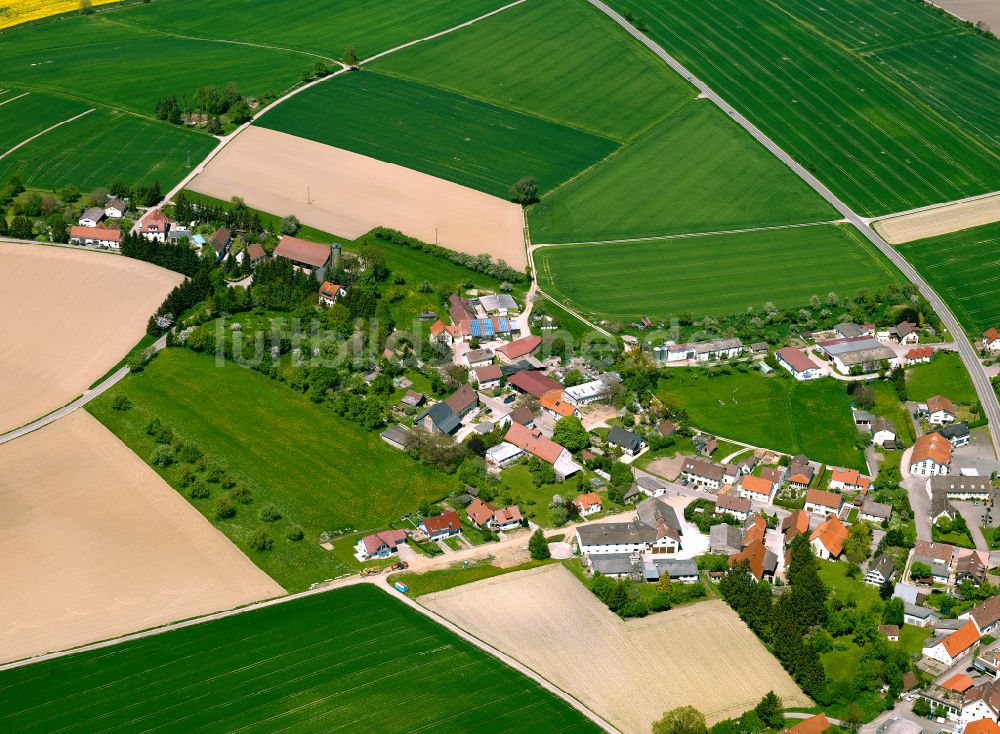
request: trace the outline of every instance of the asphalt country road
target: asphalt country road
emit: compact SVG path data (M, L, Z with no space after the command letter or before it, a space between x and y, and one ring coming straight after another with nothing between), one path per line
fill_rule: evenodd
M927 299L955 340L955 349L959 353L972 381L987 418L994 447L1000 447L1000 404L975 349L958 321L944 302L907 261L871 228L870 221L855 213L815 177L748 120L722 99L719 95L661 47L635 28L620 15L599 0L588 1L610 17L675 71L687 80L749 133L762 145L798 175L842 214L845 220L851 224L886 256L918 289L921 295Z

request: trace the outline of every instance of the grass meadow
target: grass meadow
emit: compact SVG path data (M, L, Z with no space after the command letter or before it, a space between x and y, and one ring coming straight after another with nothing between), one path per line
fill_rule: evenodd
M125 9L113 15L116 20L155 30L167 28L176 33L207 38L235 40L283 47L333 58L341 58L346 46L355 45L359 57L363 58L413 40L436 33L492 11L505 4L506 0L384 0L374 3L369 0L339 0L335 4L324 0L243 0L237 4L229 0L172 0L168 3L153 3Z
M33 732L151 731L250 732L288 732L349 731L361 734L400 734L418 731L446 734L472 731L493 734L533 731L560 733L601 731L581 714L532 681L392 597L390 593L364 583L96 650L78 653L0 673L0 728L6 731Z
M222 87L236 81L242 93L252 95L271 90L279 93L299 81L301 71L315 60L300 53L171 36L162 27L154 31L117 24L114 12L93 16L80 16L13 31L4 36L0 49L0 83L55 92L153 117L157 101L171 95L191 97L201 85L210 84Z
M657 393L671 396L687 409L692 425L723 437L790 454L804 453L811 459L829 464L865 469L863 454L856 444L858 434L854 425L850 408L850 399L843 384L829 377L801 383L782 375L766 377L754 369L744 372L732 368L728 374L700 369L673 368L662 371Z
M989 327L1000 327L1000 222L940 236L897 245L897 249L911 262L928 282L946 301L963 326L977 338Z
M941 395L959 404L976 405L978 398L967 372L957 352L941 351L936 354L930 363L916 365L907 369L906 374L907 397L911 400L923 402L934 396Z
M94 112L49 132L0 160L0 184L17 174L26 186L42 189L56 189L73 183L85 190L120 181L129 186L158 181L163 190L169 190L212 150L216 141L207 135L153 121L123 112L97 108Z
M591 5L573 0L531 0L460 31L379 59L373 66L378 71L418 81L623 142L631 141L695 95L694 89ZM566 44L567 29L572 29L573 43Z
M708 0L695 6L682 0L639 0L630 7L649 26L648 35L676 56L860 213L872 216L994 190L1000 167L1000 151L939 105L932 104L897 82L896 73L884 71L878 63L831 35L826 29L796 15L798 3L791 7L759 0ZM876 23L852 18L848 21L859 27ZM902 8L905 0L893 0L885 5ZM996 118L995 95L989 98ZM803 5L825 7L818 0ZM896 38L907 37L896 29Z
M534 176L542 193L609 154L618 147L614 141L426 85L368 72L355 72L309 89L264 115L256 124L411 168L504 198L515 181L524 176Z
M813 294L825 297L831 290L842 296L852 295L861 288L883 286L900 278L894 267L851 228L841 225L818 225L809 227L620 243L562 245L537 249L534 255L540 287L586 316L618 320L642 318L665 319L687 312L695 317L741 313L750 305L760 309L768 300L780 308L805 305Z
M708 101L692 100L639 140L586 173L560 187L527 211L533 243L556 243L612 240L807 222L834 219L837 213L802 181Z
M320 532L347 527L363 531L385 527L388 521L415 509L423 499L437 499L455 489L454 479L418 463L382 442L377 433L368 433L280 383L232 363L217 368L212 357L177 348L164 351L154 359L143 373L130 376L89 405L87 409L147 462L156 445L145 429L155 417L186 441L200 446L211 464L220 467L251 490L255 498L251 505L238 505L234 519L216 520L215 503L228 492L215 484L210 498L190 501L272 578L292 592L347 571L343 564L316 544ZM248 549L248 536L264 524L257 515L270 504L280 510L283 519L266 525L275 545L271 551L260 552ZM155 467L164 478L187 497L181 486L182 466ZM111 405L117 396L126 396L134 406L127 411L114 410ZM295 526L303 530L306 538L296 543L285 538Z

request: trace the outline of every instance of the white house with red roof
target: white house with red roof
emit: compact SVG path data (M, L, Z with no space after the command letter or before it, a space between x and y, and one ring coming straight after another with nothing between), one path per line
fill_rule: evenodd
M167 233L169 230L170 224L168 219L159 208L154 208L147 213L140 222L140 234L146 239L150 241L165 242Z
M587 517L602 511L602 502L600 496L594 492L589 492L576 497L572 502L577 508L581 517Z
M991 327L984 332L982 342L983 349L990 352L1000 352L1000 332L996 327Z
M104 247L119 251L122 240L122 234L120 229L114 228L80 226L72 226L69 239L71 243L87 246Z
M399 546L405 544L406 535L404 530L385 530L360 538L357 543L355 556L362 561L378 558L385 558L397 552Z
M425 518L421 521L418 527L423 532L432 540L436 541L451 537L460 533L462 529L461 522L457 514L453 511L448 511L439 515Z
M332 283L328 281L324 281L319 289L319 302L324 305L328 306L332 306L342 297L346 295L346 289L341 285Z
M780 366L789 371L796 379L801 381L819 378L822 374L822 368L802 351L793 347L785 347L775 352L775 356Z
M941 425L954 422L957 416L957 409L951 401L943 396L937 395L928 399L926 403L926 415L928 422L934 425Z
M859 491L866 494L872 486L872 479L862 474L857 470L852 468L834 467L832 469L828 487L832 490L847 491Z

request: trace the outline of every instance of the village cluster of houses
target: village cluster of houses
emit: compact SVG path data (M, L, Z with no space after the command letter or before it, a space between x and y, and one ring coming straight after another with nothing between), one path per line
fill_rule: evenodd
M895 326L879 330L874 324L855 324L847 321L834 327L832 337L815 340L813 350L829 363L839 374L848 375L854 372L868 373L877 371L887 364L909 365L930 361L935 351L930 347L917 347L920 337L918 326L904 320ZM776 351L775 356L780 366L789 372L798 380L812 380L826 374L825 368L802 349L789 346ZM892 344L913 347L904 353L893 348ZM806 334L805 338L812 338L814 334Z
M73 244L119 250L123 237L119 223L121 219L127 216L129 209L128 201L124 199L108 196L103 207L97 206L86 209L79 218L77 225L71 227L69 241Z

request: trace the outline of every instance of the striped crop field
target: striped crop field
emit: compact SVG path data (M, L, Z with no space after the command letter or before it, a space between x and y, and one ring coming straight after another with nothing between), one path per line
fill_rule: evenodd
M60 14L80 10L80 0L0 0L0 30L24 23ZM92 5L97 6L110 3L117 0L92 0Z
M979 94L975 89L962 89L963 74L950 76L944 68L922 72L906 60L908 43L951 44L955 35L970 31L909 0L845 0L834 7L824 0L798 0L793 3L764 0L705 0L694 5L687 0L639 0L629 5L648 27L647 34L680 60L857 211L866 215L883 214L993 191L1000 174L1000 144L986 133L1000 118L1000 103L995 93L974 101L969 113L961 112L962 100ZM950 65L988 69L982 83L994 90L1000 75L1000 45L977 36L969 46L950 45ZM880 52L892 57L892 64L880 60ZM937 64L925 54L923 65ZM913 84L911 74L925 81Z
M364 583L92 651L82 652L0 673L0 730L21 732L168 731L396 734L411 732L502 734L507 732L588 733L601 731L581 714L532 681L378 589Z
M780 308L804 306L813 294L824 298L831 290L841 296L853 296L860 288L884 286L901 280L897 270L853 229L845 225L823 224L803 227L658 239L633 242L563 245L539 248L534 255L540 286L549 294L593 319L634 320L647 315L656 320L690 313L694 318L741 313L750 305L759 310L768 301Z
M1000 222L966 230L898 245L897 249L912 263L928 282L946 301L955 315L966 329L977 336L990 327L1000 327Z

